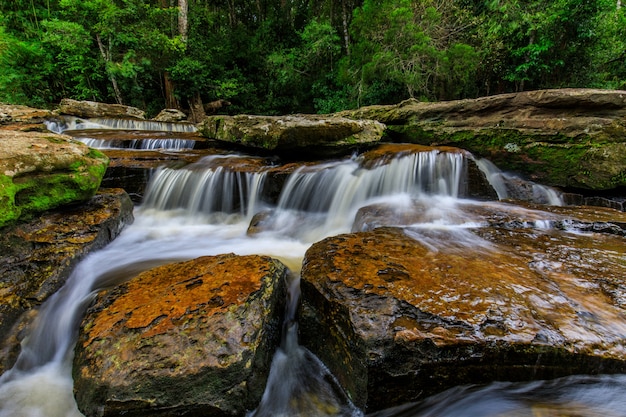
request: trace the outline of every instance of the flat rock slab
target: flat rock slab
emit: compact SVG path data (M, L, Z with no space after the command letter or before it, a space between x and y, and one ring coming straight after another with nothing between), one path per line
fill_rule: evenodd
M48 212L36 217L31 221L1 228L0 241L0 374L12 366L20 349L21 338L25 335L21 331L35 315L38 307L64 284L76 264L91 251L101 248L114 239L133 218L133 204L123 189L107 189L100 192L87 202L80 205Z
M112 104L90 101L82 101L70 99L62 99L59 105L59 113L84 118L95 118L99 117L118 118L145 119L145 112L137 108L119 104Z
M331 237L315 244L307 251L303 265L301 282L303 306L300 319L302 344L318 355L346 389L357 406L371 411L412 401L457 385L488 382L496 380L525 380L550 378L577 373L623 372L626 368L624 357L626 338L624 291L626 245L623 237L609 234L564 234L559 230L516 229L483 227L474 232L438 229L382 227L375 230Z
M108 158L100 152L72 139L68 136L51 133L4 131L0 130L0 227L22 218L67 204L85 201L92 197L98 189L107 167Z
M79 409L88 416L139 415L185 415L224 416L241 415L257 406L263 393L273 353L279 342L286 294L286 268L278 261L262 256L236 256L231 254L197 259L154 268L111 290L102 292L87 313L82 323L73 368L76 397Z
M236 116L208 116L199 128L199 132L205 137L247 147L275 151L281 151L306 150L316 155L341 151L359 146L374 144L381 140L384 130L384 125L373 120L355 120L333 116L309 115L266 116L240 115Z

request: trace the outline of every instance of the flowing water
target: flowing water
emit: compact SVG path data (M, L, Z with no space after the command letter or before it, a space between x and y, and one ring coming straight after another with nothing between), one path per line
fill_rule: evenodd
M85 309L98 291L129 279L141 271L164 263L226 253L268 255L279 259L298 273L305 252L311 244L327 236L350 232L355 214L361 207L380 202L400 208L418 201L426 208L424 223L411 225L411 232L428 239L434 249L452 238L457 244L473 245L481 241L471 232L485 223L464 208L482 203L464 200L464 177L468 160L463 154L432 151L395 158L388 163L365 167L359 156L337 161L310 164L291 172L277 198L269 198L266 189L271 163L253 172L232 170L243 157L230 155L209 156L182 169L161 168L152 176L142 204L135 209L135 222L107 247L88 256L78 265L64 287L43 305L37 321L23 342L22 351L15 366L0 377L0 417L80 417L72 392L71 363L79 324ZM485 386L458 387L420 402L374 413L377 417L422 416L626 416L626 375L610 376L575 376L558 380L523 383L498 382ZM282 343L275 355L265 394L258 408L250 413L251 417L282 416L359 416L364 414L351 405L324 364L306 349L298 345L295 309L298 297L298 280L293 281ZM507 192L506 177L487 164L485 174L499 179L492 182L501 197ZM549 214L533 210L536 227L549 227ZM249 226L256 213L268 213L255 233L248 233ZM305 401L312 389L316 403ZM561 202L549 191L553 203ZM329 407L319 407L319 398Z

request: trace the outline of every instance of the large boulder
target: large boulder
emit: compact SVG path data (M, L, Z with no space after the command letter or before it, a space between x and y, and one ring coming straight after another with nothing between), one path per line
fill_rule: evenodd
M451 145L466 149L478 156L486 157L502 169L522 173L531 180L548 185L599 190L612 189L626 184L626 91L582 89L562 89L558 90L541 90L446 102L429 103L408 100L397 105L363 107L357 110L340 112L339 116L361 119L374 119L386 124L388 135L399 141L406 141L428 145Z
M199 132L205 137L239 145L258 149L282 152L291 151L307 152L311 154L320 155L344 152L348 149L377 143L381 140L384 130L384 124L371 120L355 120L332 116L313 115L259 116L240 115L236 116L208 116L199 127Z
M120 189L103 190L83 204L54 210L38 216L30 221L4 227L0 236L0 374L12 366L19 352L24 329L37 314L37 308L64 284L76 264L91 251L102 248L117 236L126 224L133 220L133 205L126 193Z
M229 254L166 265L144 272L126 283L101 293L84 318L76 347L73 371L75 386L75 395L79 409L87 416L156 415L240 416L257 406L263 393L273 353L279 342L286 294L286 267L278 261L262 256L237 256Z
M0 227L22 218L27 218L41 212L67 204L86 201L93 196L98 189L107 167L108 158L100 152L89 147L66 136L51 133L4 131L0 130Z
M118 118L145 119L145 112L135 107L118 104L112 104L90 101L82 101L70 99L62 99L59 106L59 113L83 118Z
M465 227L454 232L447 228L383 227L368 231L330 237L313 245L306 253L302 271L301 343L319 356L348 392L355 404L368 412L416 400L454 386L494 381L544 379L579 373L625 372L626 364L623 353L626 346L626 327L624 323L626 287L624 280L626 273L624 237L611 234L564 234L560 231L533 229L521 221L517 227L481 227L472 232Z

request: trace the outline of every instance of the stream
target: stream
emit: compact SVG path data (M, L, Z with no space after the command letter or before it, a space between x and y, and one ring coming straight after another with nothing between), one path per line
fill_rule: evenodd
M135 207L135 220L107 247L91 254L78 264L65 286L43 305L37 321L22 344L22 351L14 367L0 377L0 417L82 417L74 400L71 372L73 349L82 315L99 290L126 281L141 271L166 263L231 252L239 255L260 254L277 258L297 274L307 248L323 238L351 231L356 213L362 207L380 202L401 207L415 200L429 208L430 217L424 224L412 225L420 230L446 230L445 239L455 238L462 244L473 245L478 241L472 231L483 226L482 221L466 213L463 207L484 204L467 198L464 190L467 156L461 153L427 152L394 158L388 163L365 169L358 155L343 159L308 164L294 170L288 177L277 198L270 199L264 191L273 162L255 161L263 167L258 171L228 169L255 158L228 151L203 157L181 170L162 166L153 170L142 202ZM518 383L501 381L482 386L459 386L418 402L367 414L371 417L471 417L626 416L626 375L575 375L555 380ZM334 380L322 362L298 343L294 305L287 316L291 323L285 326L282 344L275 355L265 394L257 410L250 410L249 417L284 416L363 416L363 412L357 409L332 386ZM119 147L137 151L167 148L167 152L184 152L194 146L187 133L170 129L141 135L141 139L131 144L125 135L129 125L111 126L101 123L77 125L72 121L71 134L92 146L105 149ZM294 410L288 399L303 386L341 405L332 413L319 409L310 403ZM487 161L477 161L501 200L507 197L507 176ZM536 199L555 205L562 203L557 190L532 184ZM273 213L264 228L253 234L247 232L255 214L266 211ZM539 216L532 227L539 229L550 227L548 213L544 219ZM292 300L298 300L297 280L292 289ZM433 247L446 243L431 241ZM437 232L428 236L436 240ZM152 128L163 130L163 124Z

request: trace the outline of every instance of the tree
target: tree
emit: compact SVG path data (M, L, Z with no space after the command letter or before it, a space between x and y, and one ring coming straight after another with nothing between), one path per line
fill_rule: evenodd
M350 56L344 60L344 82L352 82L358 105L380 102L396 102L407 97L417 97L425 99L443 99L461 96L477 65L477 55L471 46L462 41L470 25L451 0L386 0L381 3L367 0L356 10L351 28L354 44Z

